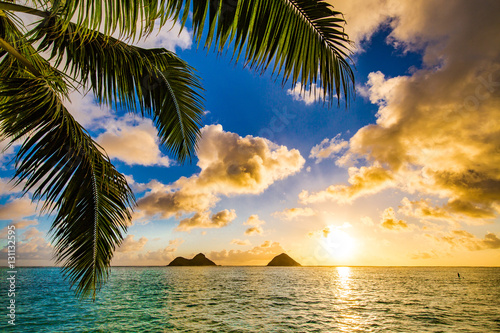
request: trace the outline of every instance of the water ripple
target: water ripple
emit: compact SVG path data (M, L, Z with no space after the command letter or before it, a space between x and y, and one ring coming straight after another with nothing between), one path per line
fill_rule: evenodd
M62 279L58 268L21 268L18 273L19 292L16 296L17 326L13 329L5 321L0 323L0 331L4 332L403 332L500 332L500 268L460 268L460 272L466 279L457 280L456 275L457 268L382 268L364 267L346 268L324 267L281 268L277 267L148 267L144 268L113 268L109 281L99 294L95 303L77 301ZM4 291L7 285L2 280L0 287ZM1 305L5 310L6 302L3 297Z

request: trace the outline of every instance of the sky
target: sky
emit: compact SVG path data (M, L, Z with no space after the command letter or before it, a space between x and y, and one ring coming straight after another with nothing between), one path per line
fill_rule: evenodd
M75 117L105 149L119 171L126 175L138 203L123 243L115 252L112 265L166 265L177 256L191 257L201 252L220 265L265 265L276 255L285 252L303 265L426 266L498 266L500 261L500 22L497 18L500 8L499 1L466 1L330 0L337 10L343 12L347 21L346 31L356 44L352 58L355 63L356 96L346 109L344 99L330 107L319 99L322 91L303 92L300 86L284 85L269 72L259 75L231 59L196 46L189 28L179 33L179 25L157 32L139 44L144 47L163 47L176 51L179 56L197 69L205 90L205 113L197 157L190 163L180 165L161 147L152 122L126 110L114 110L97 105L91 93L74 91L67 106ZM0 155L0 246L5 253L7 225L16 225L18 265L41 266L53 265L49 231L52 217L39 214L36 203L8 183L14 169L10 161L19 145L15 145Z

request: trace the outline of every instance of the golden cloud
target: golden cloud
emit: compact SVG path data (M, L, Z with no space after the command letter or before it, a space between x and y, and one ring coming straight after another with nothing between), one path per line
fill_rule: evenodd
M170 261L174 259L177 248L185 241L181 238L177 238L173 240L170 240L168 246L152 251L142 252L134 251L120 252L116 252L112 260L111 265L116 266L130 266L135 265L150 266L162 266L167 265ZM141 239L136 242L140 242L143 237ZM136 245L133 246L137 247Z
M288 150L285 146L279 146L264 138L250 136L242 137L234 133L223 131L222 125L211 125L204 127L201 131L201 138L198 148L198 165L201 169L200 173L187 178L183 177L172 184L160 190L151 191L138 201L138 209L142 211L149 216L160 215L163 219L174 215L179 216L190 212L202 213L214 206L220 199L221 195L230 196L244 194L259 194L276 181L283 179L299 171L306 162L297 149Z
M248 240L233 239L231 242L231 244L239 245L242 246L251 245L250 241Z
M387 229L393 231L399 231L404 230L409 228L408 224L405 221L396 219L394 208L390 207L386 209L385 209L382 215L382 219L380 225L382 228Z
M134 252L142 250L148 240L146 237L141 237L139 240L135 241L134 239L135 235L127 235L125 239L122 241L121 245L117 248L116 252Z
M48 265L53 257L53 246L43 237L43 233L33 227L23 232L23 240L19 240L16 244L16 263L22 265L37 265L35 264ZM1 257L4 258L7 253L7 244L1 251Z
M219 228L227 226L231 222L236 218L235 210L228 210L226 209L210 216L210 212L195 213L192 217L181 220L176 230L179 231L189 231L195 228Z
M37 208L36 203L32 203L31 199L24 197L19 198L10 200L5 204L0 206L0 220L18 220L37 214Z
M303 208L297 207L299 208L292 208L286 209L280 212L275 212L271 215L276 216L282 218L286 220L292 220L301 217L308 217L316 215L316 213L313 209L308 207Z
M320 163L324 159L331 158L333 157L344 149L348 147L348 142L340 139L340 133L330 140L326 138L319 144L315 146L311 149L309 158L313 158L316 159L316 163Z
M258 234L259 235L263 234L263 228L259 226L255 226L247 229L244 234L249 236Z
M304 203L325 200L348 202L364 194L372 194L390 186L397 186L400 190L446 199L448 203L429 213L447 219L450 213L483 224L500 213L500 107L500 41L500 23L496 13L500 11L500 2L496 1L478 3L462 0L437 3L430 1L349 1L346 17L366 26L359 27L358 36L369 36L382 23L390 19L390 42L406 50L420 51L424 54L421 69L413 69L410 75L388 78L381 72L371 73L361 93L379 106L376 123L361 128L349 141L349 149L337 162L343 165L364 161L364 167L376 169L378 174L386 176L375 182L358 171L360 182L349 180L350 185L334 185L315 194L302 193L301 199ZM416 207L416 214L425 214L423 207ZM365 18L368 22L356 19L357 15ZM340 1L339 8L347 3Z
M261 220L260 220L258 215L254 214L255 215L251 215L246 222L243 223L243 225L258 226L265 224L265 221Z
M439 242L444 242L448 244L453 248L461 247L469 250L470 251L475 251L491 249L500 249L500 239L495 233L488 232L483 239L479 238L468 232L464 230L454 230L449 233L438 236L434 236L426 235L429 237Z
M355 167L349 167L349 177L348 181L351 185L331 185L325 190L314 193L310 193L304 190L299 195L300 202L304 204L326 201L330 200L340 203L349 203L359 197L375 193L383 189L390 187L394 185L393 178L391 171L375 164L374 166L357 168Z

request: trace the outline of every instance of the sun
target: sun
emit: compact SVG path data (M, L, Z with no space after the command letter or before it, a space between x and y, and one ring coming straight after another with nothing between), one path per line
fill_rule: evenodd
M334 226L328 226L328 228L324 228L329 231L322 240L322 244L326 251L333 257L339 259L346 259L351 257L354 253L356 245L356 241L346 232L338 227Z

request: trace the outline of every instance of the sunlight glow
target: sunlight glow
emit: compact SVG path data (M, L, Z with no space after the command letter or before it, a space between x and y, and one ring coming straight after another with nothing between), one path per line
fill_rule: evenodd
M338 228L331 226L329 229L330 231L327 236L323 238L322 244L323 246L333 258L342 259L346 259L352 257L356 246L356 242L349 234L342 230Z

